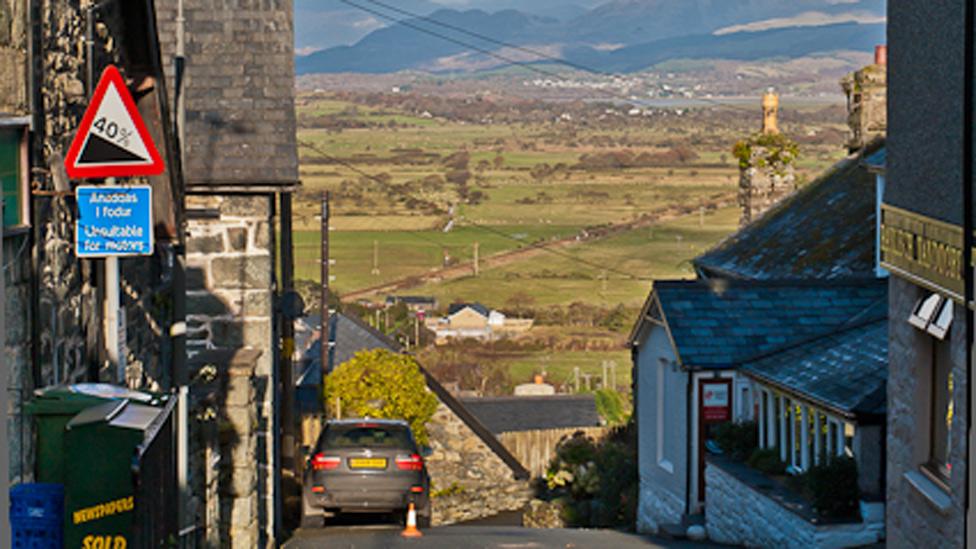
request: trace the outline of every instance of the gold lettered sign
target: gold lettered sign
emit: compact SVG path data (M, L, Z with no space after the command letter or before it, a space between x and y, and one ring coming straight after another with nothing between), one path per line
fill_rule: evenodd
M881 226L881 258L882 266L896 274L906 276L914 281L951 294L956 300L961 300L964 292L963 269L963 232L960 227L888 205L883 203Z

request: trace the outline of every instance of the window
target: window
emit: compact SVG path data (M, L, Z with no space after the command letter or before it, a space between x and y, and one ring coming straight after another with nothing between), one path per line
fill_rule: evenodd
M949 459L951 443L951 429L953 417L953 401L954 382L952 374L952 366L948 343L932 339L932 361L930 373L931 379L929 459L927 468L944 482L950 480L951 466Z
M25 131L23 127L0 126L0 182L3 194L3 227L23 226L27 223L26 207L27 201L27 193L26 176L27 178Z

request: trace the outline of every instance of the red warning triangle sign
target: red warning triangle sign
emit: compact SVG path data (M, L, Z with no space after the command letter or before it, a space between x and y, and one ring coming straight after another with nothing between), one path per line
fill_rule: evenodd
M65 160L67 175L72 178L92 178L156 175L164 172L164 164L135 105L134 101L117 68L110 64L103 72L79 127L72 142Z

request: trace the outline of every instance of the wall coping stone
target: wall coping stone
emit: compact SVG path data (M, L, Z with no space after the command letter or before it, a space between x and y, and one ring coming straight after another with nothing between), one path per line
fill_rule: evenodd
M863 520L826 519L817 515L811 504L792 491L767 475L742 463L736 462L726 457L713 455L706 455L706 464L716 467L755 492L773 501L780 507L790 512L814 526L827 525L861 524Z

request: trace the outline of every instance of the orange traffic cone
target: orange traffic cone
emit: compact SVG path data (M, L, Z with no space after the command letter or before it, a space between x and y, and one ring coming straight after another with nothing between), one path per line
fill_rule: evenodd
M416 525L416 512L414 503L410 503L408 508L407 517L407 521L405 529L401 533L401 537L409 537L413 538L418 537L422 537L423 535Z

